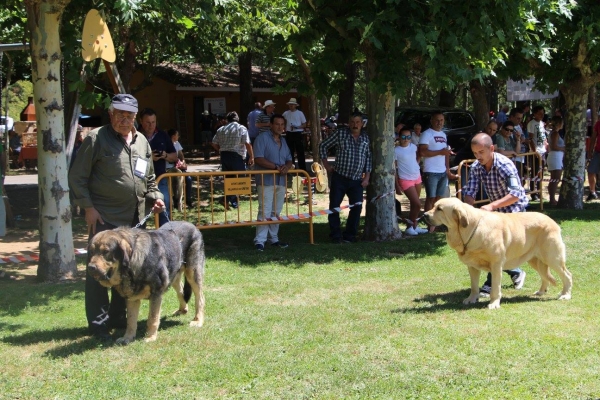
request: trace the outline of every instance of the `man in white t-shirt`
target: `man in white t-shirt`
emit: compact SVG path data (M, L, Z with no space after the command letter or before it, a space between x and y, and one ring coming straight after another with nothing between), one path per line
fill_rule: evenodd
M431 119L431 127L422 133L419 142L419 150L420 154L423 158L423 178L426 194L426 199L424 207L424 212L432 209L434 204L445 194L448 186L448 178L453 179L457 177L449 171L449 156L453 153L448 147L446 134L442 131L445 120L443 113L439 112L433 112ZM433 231L434 227L430 227L430 231Z
M537 105L532 110L532 120L528 123L527 128L530 150L532 152L537 152L542 157L542 164L540 165L537 158L534 158L534 165L530 166L532 169L532 178L537 176L538 171L543 167L544 158L547 151L547 136L544 122L542 120L546 111L543 106ZM539 190L541 194L541 182L536 182L532 180L530 184L530 191ZM531 194L531 200L534 201L540 200L539 194Z
M307 121L303 112L297 109L298 104L295 98L291 98L287 104L289 109L282 114L286 121L286 142L290 150L292 157L292 162L295 163L295 153L297 153L298 161L298 168L307 171L305 159L304 142L303 133Z

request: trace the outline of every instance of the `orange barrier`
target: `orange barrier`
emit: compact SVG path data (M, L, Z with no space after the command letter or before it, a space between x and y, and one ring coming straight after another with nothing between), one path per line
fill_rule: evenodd
M515 158L511 158L516 167L523 186L527 194L538 194L540 198L540 209L543 210L543 197L542 184L544 169L541 155L536 152L521 153ZM471 164L477 160L472 159L470 160L464 160L459 164L457 172L458 178L457 187L458 185L457 196L462 202L462 188L468 183L469 169ZM483 204L491 202L484 194L485 193L482 183L474 204ZM534 189L530 190L530 182L534 182Z
M187 172L169 172L162 175L157 179L157 185L163 179L168 179L169 192L172 200L174 193L178 193L179 198L186 199L186 189L183 180L188 176L192 178L194 182L196 201L194 207L189 210L184 206L179 210L173 207L173 199L170 203L170 220L185 220L196 224L199 229L207 229L274 224L300 222L309 222L309 243L314 244L312 209L313 204L311 179L307 172L300 170L289 170L286 177L287 184L283 207L279 217L267 218L263 220L257 220L257 213L259 205L265 202L259 201L254 181L257 175L271 175L275 178L279 176L279 172L268 170L249 170L247 171ZM233 208L227 204L227 195L236 195L238 202L238 208ZM155 226L158 226L158 213L155 217ZM176 185L182 185L180 190Z

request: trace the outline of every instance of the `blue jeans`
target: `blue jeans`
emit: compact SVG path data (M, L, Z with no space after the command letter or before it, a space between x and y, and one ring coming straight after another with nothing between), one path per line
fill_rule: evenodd
M361 184L362 180L352 180L334 172L332 178L329 199L330 197L329 208L332 209L340 206L344 196L348 196L349 203L352 204L363 201L363 188ZM340 218L339 213L335 212L328 215L328 220L330 228L330 235L333 240L343 239L354 241L356 238L362 209L362 205L351 207L346 224L346 228L342 235L340 224Z
M168 184L169 179L162 179L158 184L159 191L163 194L164 198L166 216L164 212L159 213L159 226L161 226L169 221L170 215L169 213L170 209L170 198Z
M446 172L438 173L429 172L425 172L423 175L423 181L425 188L427 198L444 197L448 183L448 177Z

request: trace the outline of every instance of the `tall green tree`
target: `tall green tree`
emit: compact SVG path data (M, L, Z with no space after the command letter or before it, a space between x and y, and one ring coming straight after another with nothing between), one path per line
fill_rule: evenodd
M566 6L567 1L559 0L507 0L500 3L492 0L479 1L476 8L470 3L451 2L442 0L429 0L425 2L407 2L399 0L384 2L354 2L323 0L308 0L307 4L320 19L324 20L339 33L339 38L347 47L356 49L364 55L368 85L367 106L369 117L368 132L373 146L374 169L367 193L369 198L394 191L393 138L394 96L406 90L409 82L406 78L416 65L420 68L431 85L441 89L452 90L457 84L484 78L492 73L495 67L507 58L506 48L517 39L519 34L532 28L529 19L532 11L544 7L558 8ZM395 222L392 196L388 196L367 205L366 228L366 239L383 240L398 236L398 228Z

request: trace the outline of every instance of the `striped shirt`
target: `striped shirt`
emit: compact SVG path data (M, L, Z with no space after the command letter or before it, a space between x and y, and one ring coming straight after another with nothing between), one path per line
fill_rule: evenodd
M493 164L489 172L476 160L470 167L469 177L467 186L463 190L463 195L475 198L482 182L483 186L489 198L492 202L500 199L510 194L518 198L518 201L508 206L500 208L497 211L505 213L520 212L524 211L528 203L524 188L521 183L516 167L510 159L499 153L493 153Z
M256 118L256 123L270 123L271 115L267 115L263 110ZM258 135L259 135L264 132L270 132L270 126L266 126L268 127L257 127L258 131Z
M246 156L246 149L245 144L250 142L247 129L242 125L234 121L218 129L212 142L219 145L219 151L235 152L245 159Z
M362 180L362 173L370 173L372 169L372 156L369 139L365 133L361 133L355 140L349 128L345 127L339 129L321 143L319 147L319 152L321 159L327 160L327 151L336 145L336 160L334 164L334 170L339 174L347 178L354 180Z

